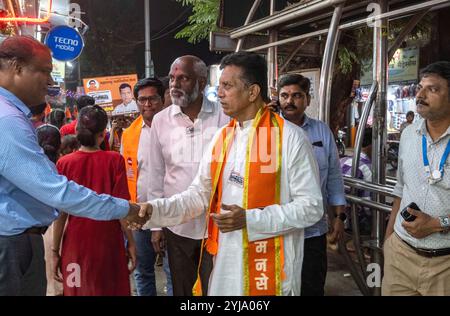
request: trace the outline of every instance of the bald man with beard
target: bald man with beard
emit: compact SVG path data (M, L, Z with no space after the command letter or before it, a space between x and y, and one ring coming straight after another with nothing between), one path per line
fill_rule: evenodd
M205 98L203 93L207 83L207 67L202 60L194 56L183 56L176 59L171 66L169 74L169 85L172 104L154 116L152 124L150 143L150 158L151 173L148 196L150 201L156 198L168 198L187 189L197 173L200 160L213 136L218 129L228 123L230 119L223 112L219 104L212 102ZM202 239L205 238L205 219L203 214L183 224L154 231L152 235L152 242L156 252L163 252L161 248L166 242L173 285L173 294L177 296L187 296L192 295L192 288L196 279ZM212 261L209 255L205 254L200 273L206 288L212 266Z

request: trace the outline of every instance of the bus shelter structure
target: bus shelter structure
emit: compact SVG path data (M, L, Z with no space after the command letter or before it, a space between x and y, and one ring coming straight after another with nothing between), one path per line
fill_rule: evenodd
M386 219L391 210L390 200L394 197L392 193L396 180L386 175L387 130L386 121L388 73L389 62L405 39L423 18L432 11L440 10L450 6L450 0L430 0L426 1L410 0L308 0L292 1L258 0L244 1L222 0L220 21L222 28L239 10L247 12L244 23L230 28L226 31L212 33L210 37L211 50L239 51L243 50L265 54L269 69L268 82L269 86L275 86L278 77L289 70L293 60L300 58L320 58L320 82L317 96L318 100L318 119L330 124L331 91L339 41L342 34L347 30L368 26L373 29L373 75L371 87L367 100L364 104L356 135L351 177L344 177L344 184L352 190L346 197L351 206L351 233L346 237L352 239L356 256L351 255L345 245L345 240L340 241L338 249L345 260L356 283L363 295L381 295L381 288L367 281L375 263L382 271L383 263L382 247L385 233ZM364 132L371 110L373 114L372 167L372 183L355 178L359 163ZM370 207L373 222L371 236L362 236L359 229L357 206ZM393 41L388 41L389 23L398 19L406 19L401 31ZM357 189L371 191L371 200L363 199L356 194ZM370 260L364 255L367 250L370 254Z

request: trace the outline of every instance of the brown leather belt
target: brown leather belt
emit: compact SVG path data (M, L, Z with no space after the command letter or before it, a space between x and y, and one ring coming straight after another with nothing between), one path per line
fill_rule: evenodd
M37 234L44 235L48 228L49 227L45 226L43 227L32 227L25 230L24 233L29 234Z
M417 248L411 245L410 244L399 237L404 243L414 250L417 254L421 256L430 258L435 257L450 255L450 248L435 249L431 249Z

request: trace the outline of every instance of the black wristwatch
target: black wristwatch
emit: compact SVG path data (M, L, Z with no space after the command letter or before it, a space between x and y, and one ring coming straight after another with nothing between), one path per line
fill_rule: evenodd
M342 222L346 222L345 221L347 218L347 214L346 216L345 212L341 212L343 213L340 213L334 217L339 218Z

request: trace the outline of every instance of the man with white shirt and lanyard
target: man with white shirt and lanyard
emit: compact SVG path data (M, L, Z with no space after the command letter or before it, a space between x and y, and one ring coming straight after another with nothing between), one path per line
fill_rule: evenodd
M424 119L409 126L404 130L400 142L399 163L396 188L393 193L397 196L394 201L391 215L387 229L384 250L385 261L382 288L382 295L450 295L450 214L450 66L450 62L443 61L431 64L421 71L421 80L418 86L416 95L417 111ZM417 206L421 211L414 210Z
M218 103L211 102L202 95L207 82L207 68L204 62L195 56L183 56L176 59L171 66L169 76L170 96L173 104L155 115L152 125L150 143L149 165L151 166L149 184L148 198L152 199L166 197L170 197L187 189L197 173L200 160L211 139L216 131L230 121L229 117L224 114ZM169 263L172 279L174 296L185 296L192 295L192 288L196 279L202 240L205 236L205 216L198 216L185 223L164 229L164 234L160 231L153 231L152 240L154 247L158 249L162 238L166 239ZM208 279L212 264L211 258L206 255L201 275Z

